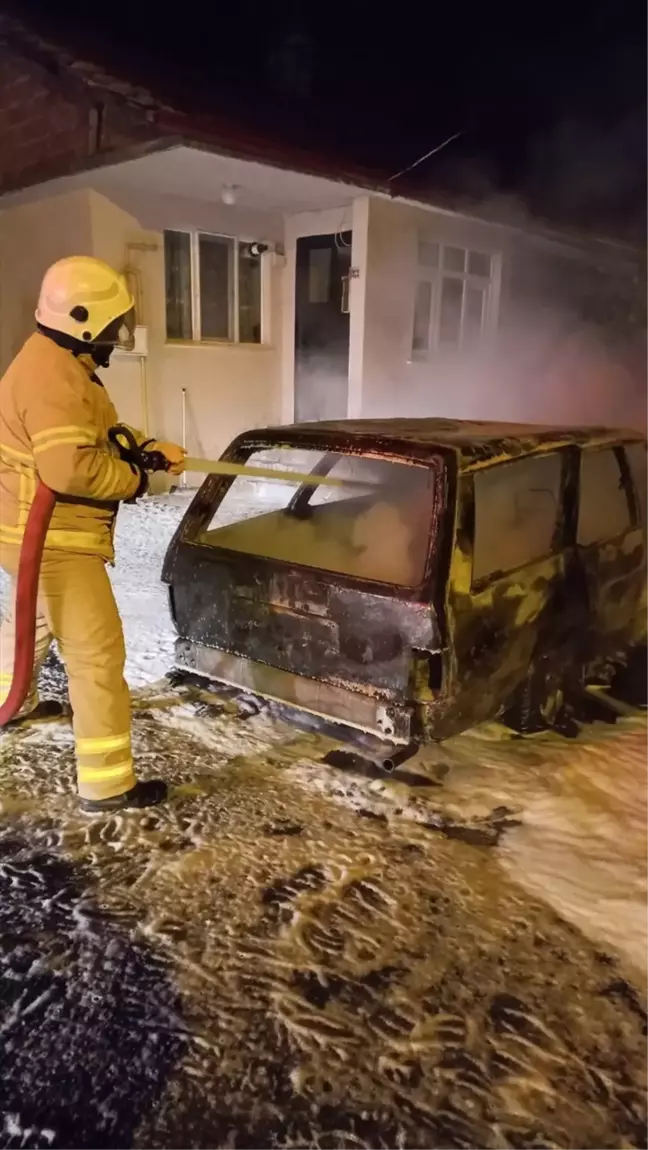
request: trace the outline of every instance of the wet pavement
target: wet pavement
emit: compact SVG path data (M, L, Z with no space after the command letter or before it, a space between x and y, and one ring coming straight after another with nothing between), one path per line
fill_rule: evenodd
M72 736L65 724L16 732L0 739L0 952L3 976L0 1003L0 1146L74 1147L637 1147L646 1145L645 884L646 723L642 715L589 725L576 741L550 736L514 740L494 726L452 741L408 762L389 779L348 763L338 768L324 761L336 744L289 726L252 701L210 696L162 683L139 692L133 731L142 776L160 773L173 785L172 802L156 810L87 819L74 803ZM49 685L60 687L60 671L52 664Z

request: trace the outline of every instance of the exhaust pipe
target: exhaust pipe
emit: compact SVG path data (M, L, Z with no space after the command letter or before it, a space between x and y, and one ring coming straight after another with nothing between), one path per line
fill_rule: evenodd
M391 774L403 763L414 756L420 748L420 743L397 744L370 739L370 737L356 734L354 738L345 740L347 747L334 749L325 756L323 761L329 765L349 769L362 770L374 778L384 774Z
M392 773L396 768L416 754L419 749L419 743L399 744L392 744L386 743L363 751L362 756L378 768L388 773Z

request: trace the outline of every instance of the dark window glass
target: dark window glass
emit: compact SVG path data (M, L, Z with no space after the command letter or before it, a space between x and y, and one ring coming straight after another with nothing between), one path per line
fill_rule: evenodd
M416 286L412 347L413 353L420 353L429 351L430 333L430 318L432 285L427 281L420 281Z
M239 341L245 343L261 343L261 256L251 254L252 245L248 243L240 243L238 251L239 257Z
M638 499L641 525L645 528L647 521L647 488L648 484L647 465L647 445L638 443L626 446L626 455L634 483Z
M513 462L494 466L475 472L475 533L473 567L473 582L500 572L508 572L550 555L559 515L561 492L561 456L556 453L532 456Z
M166 294L166 325L167 339L192 340L191 266L190 234L174 231L165 231L164 237L165 284Z
M580 475L580 499L577 542L583 546L615 537L627 530L630 525L630 512L627 494L623 486L620 465L614 450L610 449L584 451L581 456Z
M201 234L199 238L200 310L200 333L202 339L215 339L230 340L234 338L232 299L234 242L231 238Z
M458 346L460 341L462 301L464 284L461 279L444 278L442 282L442 288L439 323L439 346Z

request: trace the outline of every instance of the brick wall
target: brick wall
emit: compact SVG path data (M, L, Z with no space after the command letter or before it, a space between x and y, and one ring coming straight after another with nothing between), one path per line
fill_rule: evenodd
M144 114L115 102L79 82L72 85L51 75L39 65L25 59L4 47L0 47L0 194L73 172L86 165L93 158L122 150L155 138L157 133Z

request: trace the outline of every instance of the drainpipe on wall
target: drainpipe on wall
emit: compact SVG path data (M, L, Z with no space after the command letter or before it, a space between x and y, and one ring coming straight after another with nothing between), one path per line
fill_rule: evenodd
M187 445L186 438L186 389L184 386L182 389L182 441L181 445L186 452ZM181 484L184 489L187 485L186 472L182 472Z
M141 397L142 413L142 432L147 438L149 435L149 415L147 369L146 356L140 355L140 362Z
M158 244L153 242L139 241L131 241L126 243L126 264L123 270L124 275L131 288L135 303L137 322L139 326L145 326L145 297L142 272L131 256L135 252L154 252L158 250ZM142 430L145 435L149 436L149 411L147 361L148 347L146 354L140 355L140 376L142 419Z

